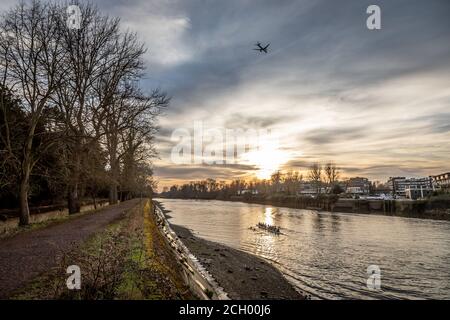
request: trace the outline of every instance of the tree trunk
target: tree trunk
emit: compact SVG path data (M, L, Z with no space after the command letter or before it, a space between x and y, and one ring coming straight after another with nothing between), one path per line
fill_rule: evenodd
M69 187L68 196L68 208L69 214L72 214L80 212L80 204L78 196L78 184L74 184L74 185Z
M31 150L32 149L33 137L35 125L31 125L30 133L27 138L23 152L24 157L22 161L21 168L20 195L20 208L19 225L21 226L28 225L30 221L30 214L28 200L29 184L29 180L31 172L32 165Z
M111 178L109 194L109 199L110 205L117 204L118 200L118 187L119 169L119 165L117 157L117 141L118 140L113 137L111 140L110 158L111 172Z
M27 225L29 224L30 216L28 201L29 178L29 175L25 175L21 180L20 187L20 208L19 225L22 226Z
M96 197L94 193L92 193L93 202L94 208L95 211L97 208Z
M78 190L81 162L80 155L82 151L76 148L72 156L72 160L74 164L69 182L68 195L68 208L69 214L79 213L80 211L79 190Z
M109 201L110 205L115 204L117 204L118 200L118 190L117 186L114 182L110 185L109 196Z

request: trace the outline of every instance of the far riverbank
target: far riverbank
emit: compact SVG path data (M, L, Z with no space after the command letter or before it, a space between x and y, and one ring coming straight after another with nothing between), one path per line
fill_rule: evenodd
M304 196L276 195L270 196L245 194L240 196L231 196L227 198L221 198L213 199L200 197L190 200L215 200L239 202L267 205L297 209L308 209L321 210L339 213L351 213L372 214L424 219L443 220L450 221L450 198L442 198L419 200L408 200L404 199L388 200L374 199L376 200L357 199L339 198L338 196L325 194L315 198Z

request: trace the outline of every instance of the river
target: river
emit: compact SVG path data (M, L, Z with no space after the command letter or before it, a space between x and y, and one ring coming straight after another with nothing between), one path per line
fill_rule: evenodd
M276 266L294 286L316 298L329 299L450 299L450 222L376 215L321 212L236 202L197 200L159 199L170 212L170 222L191 229L196 236L230 246L264 258ZM367 285L367 267L374 264L379 267L381 275L380 289L369 289ZM282 235L275 235L263 230L252 231L248 228L255 225L259 222L263 222L281 227Z

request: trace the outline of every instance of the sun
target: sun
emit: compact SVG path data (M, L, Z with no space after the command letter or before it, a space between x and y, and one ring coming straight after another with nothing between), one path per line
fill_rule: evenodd
M244 159L251 165L255 165L258 169L258 170L255 174L257 178L262 179L269 179L274 172L280 170L281 166L289 160L287 154L281 151L276 148L266 148L268 147L257 150L248 152L244 155Z

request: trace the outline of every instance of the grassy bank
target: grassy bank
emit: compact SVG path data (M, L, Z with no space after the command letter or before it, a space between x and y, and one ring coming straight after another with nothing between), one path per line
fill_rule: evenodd
M177 264L162 240L150 213L151 207L149 200L142 200L141 204L125 213L124 217L110 225L103 231L93 236L81 246L61 255L57 267L37 277L26 286L15 293L11 298L16 299L150 299L176 299L193 298L178 273ZM66 268L70 265L78 265L81 270L81 290L68 290L66 284L67 277Z

